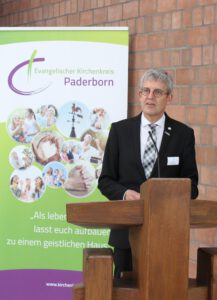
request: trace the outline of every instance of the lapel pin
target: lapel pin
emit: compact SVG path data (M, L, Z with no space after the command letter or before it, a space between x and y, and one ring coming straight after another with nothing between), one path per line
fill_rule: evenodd
M165 135L166 133L169 137L170 135L170 133L166 131L165 130Z
M171 127L168 127L168 130L171 130Z

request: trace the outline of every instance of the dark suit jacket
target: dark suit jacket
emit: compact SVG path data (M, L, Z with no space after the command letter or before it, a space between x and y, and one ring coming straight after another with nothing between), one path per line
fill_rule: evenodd
M140 147L140 133L141 115L117 122L112 124L105 151L102 170L98 183L98 187L102 194L106 196L110 200L121 200L127 189L131 189L140 192L140 186L146 179L141 160ZM195 142L193 129L182 123L172 119L166 114L165 126L159 153L160 169L161 177L168 178L190 178L192 183L191 194L191 198L196 198L198 194L198 174L195 156ZM128 230L111 230L109 241L110 245L121 248L129 248L128 235ZM168 165L168 157L179 157L179 164L175 165ZM151 177L158 177L157 163L156 161L152 171Z

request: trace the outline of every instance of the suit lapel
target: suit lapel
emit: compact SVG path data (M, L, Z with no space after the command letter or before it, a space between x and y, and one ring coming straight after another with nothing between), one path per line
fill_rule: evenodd
M160 159L162 159L162 157L166 155L167 151L167 148L171 138L172 138L173 134L173 125L170 118L166 115L164 131L163 133L161 145L160 149L159 154Z
M138 169L139 172L144 179L145 177L145 175L143 167L141 160L141 155L140 138L140 134L141 118L141 114L140 114L132 120L134 123L132 127L133 132L132 133L132 139L135 155L136 162Z
M159 151L159 160L160 162L163 161L163 158L166 154L167 156L167 148L174 133L174 128L173 124L172 119L169 118L167 114L165 114L166 118L165 120L165 124L162 138L161 145ZM157 176L158 172L157 167L157 159L156 161L152 172L152 176Z

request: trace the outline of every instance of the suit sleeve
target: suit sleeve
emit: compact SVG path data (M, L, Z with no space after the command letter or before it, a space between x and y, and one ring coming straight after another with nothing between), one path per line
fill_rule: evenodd
M195 148L195 140L194 133L193 129L190 128L187 135L185 137L185 144L183 152L182 160L181 177L188 178L192 179L191 180L191 198L194 199L198 196L198 173L196 161Z
M102 194L108 198L110 200L119 200L123 199L124 194L127 189L127 188L120 184L119 181L119 159L120 151L118 133L116 127L115 129L115 124L112 124L108 138L105 150L103 161L103 165L101 174L98 181L98 187Z

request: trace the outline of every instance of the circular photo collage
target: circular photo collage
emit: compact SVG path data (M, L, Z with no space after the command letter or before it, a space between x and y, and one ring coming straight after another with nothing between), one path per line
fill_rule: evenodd
M44 195L46 188L50 188L54 189L63 188L70 197L81 198L86 197L95 191L97 185L97 181L101 172L102 162L110 124L109 116L103 107L96 107L89 109L82 102L75 101L73 102L68 102L58 109L53 105L41 105L38 109L34 110L31 108L21 108L17 109L10 114L6 125L9 136L19 144L9 152L9 161L14 170L11 175L10 180L10 188L13 195L20 201L30 203L40 199Z

